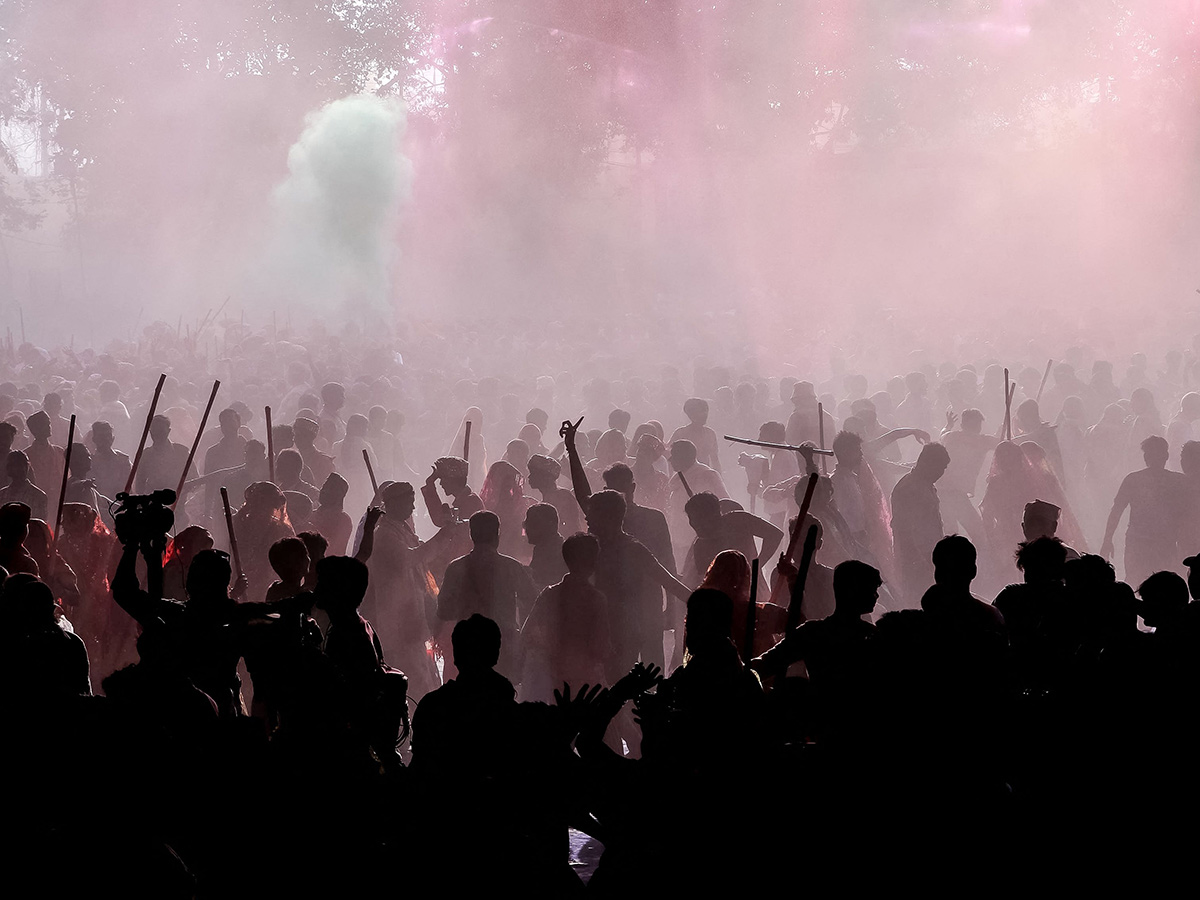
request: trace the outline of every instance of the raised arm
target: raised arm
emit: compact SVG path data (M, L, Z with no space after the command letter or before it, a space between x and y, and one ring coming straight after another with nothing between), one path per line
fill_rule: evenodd
M439 529L450 523L451 519L448 506L442 502L437 489L437 468L433 467L431 473L422 486L421 491L431 522Z
M743 522L753 536L762 540L759 558L765 561L772 559L784 536L784 532L773 524L759 516L748 512L736 512L729 515L737 515L739 521Z
M560 428L560 435L563 439L569 462L572 486L577 503L586 515L587 509L587 504L592 492L582 461L579 456L576 446L576 434L583 419L582 415L576 422L572 423L568 420L564 421Z
M874 453L899 440L909 437L914 437L922 444L929 443L931 439L929 433L921 429L913 428L895 428L880 436L864 443L864 450Z
M380 507L370 507L367 511L365 516L363 536L358 550L354 558L365 564L370 558L373 551L375 529L379 520L384 514L384 510Z

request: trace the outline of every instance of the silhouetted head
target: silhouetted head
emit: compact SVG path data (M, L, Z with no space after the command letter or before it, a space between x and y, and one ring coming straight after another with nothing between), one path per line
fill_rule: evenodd
M571 574L586 578L591 577L595 570L599 553L599 542L594 535L583 533L577 533L566 538L563 543L562 550L563 558Z
M671 443L669 462L672 469L677 472L686 472L696 463L697 455L696 447L691 441L680 439Z
M857 471L863 460L862 438L850 431L843 430L838 432L833 441L832 446L838 466L845 465L850 471Z
M171 429L171 423L169 418L164 415L155 415L152 420L149 433L153 443L168 442Z
M1191 421L1195 420L1200 417L1200 393L1194 392L1189 392L1182 397L1180 403L1180 415L1185 419Z
M1180 466L1183 473L1191 477L1200 477L1200 441L1189 441L1184 443L1180 451Z
M1139 614L1147 626L1157 628L1172 624L1184 610L1188 603L1189 597L1188 585L1182 577L1172 571L1162 571L1152 574L1138 586L1138 593L1141 599L1139 606Z
M688 499L684 508L691 526L699 538L715 538L717 530L720 526L721 517L720 500L715 494L706 491L697 493Z
M276 473L279 483L289 485L298 481L301 476L303 468L303 458L299 452L292 447L278 452L276 459Z
M493 669L499 659L502 637L500 628L495 621L479 614L474 614L469 618L458 622L453 629L451 638L454 664L464 674L474 674Z
M112 428L108 422L102 421L97 421L92 424L91 428L93 443L99 451L107 451L112 448L114 441L114 436Z
M26 419L26 426L29 432L35 439L44 440L49 440L51 433L51 422L49 417L45 411L40 410L32 414Z
M345 402L345 389L342 384L335 382L330 382L323 385L320 392L321 400L325 407L331 411L335 412L341 409Z
M1041 500L1034 500L1025 504L1022 522L1022 531L1027 542L1043 537L1055 537L1059 522L1060 508L1054 504Z
M683 409L684 413L693 425L706 425L709 415L709 405L706 400L699 398L692 398L685 401L683 405Z
M519 471L526 471L528 462L531 457L530 448L525 441L518 438L511 441L507 444L503 459Z
M934 442L923 445L913 469L913 474L932 483L936 483L946 471L950 461L949 453L943 445L939 443Z
M731 640L733 608L732 598L722 591L709 588L703 588L692 593L688 599L685 617L685 647L692 657L701 657L728 645Z
M878 601L878 592L883 583L880 573L876 568L857 560L846 560L835 566L833 574L833 585L836 612L857 618L872 613Z
M1015 556L1017 568L1023 572L1025 582L1029 584L1043 584L1062 580L1064 576L1064 567L1067 555L1065 545L1056 537L1039 537L1019 544Z
M1 595L7 620L6 625L18 634L27 634L56 627L56 604L53 592L49 586L31 575L20 573L5 579Z
M380 497L387 515L398 521L406 521L412 516L415 510L415 492L413 486L406 482L393 482L382 488L380 492Z
M1169 455L1169 445L1165 438L1157 435L1152 435L1142 440L1141 447L1145 464L1148 468L1165 468Z
M544 410L535 406L529 410L526 415L526 422L535 425L541 433L544 433L549 421L549 414Z
M1189 590L1193 599L1200 600L1200 554L1183 559L1184 565L1188 567L1188 575L1187 582Z
M561 474L561 464L552 458L542 454L534 454L529 457L527 464L527 470L529 474L529 485L533 488L543 492L554 489Z
M466 490L469 470L467 462L459 457L441 457L434 462L434 469L443 489L447 494L456 495Z
M309 567L309 560L307 548L303 541L295 537L288 537L275 542L268 550L268 560L272 568L283 582L299 582L307 572Z
M626 431L631 423L632 415L626 410L618 408L611 411L608 417L608 429L620 431L624 435Z
M1028 398L1019 404L1016 413L1016 420L1021 427L1027 431L1030 431L1039 427L1042 423L1038 401L1032 398Z
M229 555L223 551L208 549L196 553L187 572L186 591L190 602L201 601L201 602L228 598L228 592L232 577L232 571Z
M22 451L18 451L14 450L9 452L6 461L6 473L10 479L22 480L26 480L28 476L30 465L27 455Z
M90 454L85 445L81 443L74 443L71 447L71 454L69 471L72 476L79 479L85 479L90 472L92 467L92 462Z
M531 506L526 510L523 523L524 531L528 542L533 546L550 540L558 535L559 517L557 509L552 505L544 503L539 503Z
M366 416L359 414L353 414L346 421L346 436L349 438L357 438L361 439L367 436L369 429L369 421Z
M307 417L297 417L293 423L293 433L297 446L305 448L311 447L319 432L319 423L314 420Z
M353 613L361 604L367 592L369 581L369 571L366 565L353 557L336 556L322 558L316 565L315 606L325 610L333 617Z
M626 463L615 463L603 471L602 476L606 488L622 493L627 499L633 496L636 486L635 477L631 468Z
M99 397L102 403L111 403L119 400L120 394L120 386L116 381L106 380L99 385L98 392Z
M318 498L320 506L340 508L348 492L348 483L342 476L335 472L329 475L320 489Z
M594 534L602 541L612 538L621 533L626 509L626 502L623 495L614 490L605 490L596 493L589 499L586 516L589 531Z
M610 429L602 434L596 443L595 450L596 461L599 466L604 467L625 459L627 454L627 448L625 436L620 430Z
M962 431L973 434L981 434L984 417L980 410L972 408L963 411L960 418Z
M235 409L231 408L225 408L219 415L219 427L223 437L227 439L231 439L236 437L242 424L241 417Z
M485 510L473 514L469 520L469 533L474 546L481 549L495 549L499 546L500 526L500 518L493 512Z
M43 407L50 416L56 416L61 413L63 406L63 399L59 393L55 392L50 392L45 395L43 402Z
M977 557L976 548L967 537L959 535L950 535L939 540L933 549L934 579L937 585L963 591L968 590L977 573Z
M261 463L266 460L266 447L264 443L255 439L247 441L243 449L243 460L245 464L254 465Z
M0 544L7 546L14 546L23 543L28 535L29 525L32 515L30 507L20 502L9 502L0 507Z

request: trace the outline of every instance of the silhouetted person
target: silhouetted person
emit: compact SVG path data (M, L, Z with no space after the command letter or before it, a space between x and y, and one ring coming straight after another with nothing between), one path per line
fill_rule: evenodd
M1155 571L1175 569L1181 555L1178 550L1178 541L1184 522L1184 504L1188 495L1187 478L1180 473L1169 471L1165 468L1170 452L1165 438L1152 435L1141 442L1145 467L1126 476L1121 483L1109 514L1100 554L1109 559L1113 554L1113 538L1125 509L1129 508L1129 520L1125 537L1124 565L1126 583L1139 583Z
M455 621L477 614L485 616L499 626L505 638L506 649L500 670L514 673L517 658L519 623L536 598L538 591L527 570L518 561L499 553L500 533L500 520L494 513L482 511L470 516L469 527L473 548L470 553L453 561L447 568L438 599L438 616L444 621Z
M0 504L18 502L30 507L32 518L46 519L48 506L46 493L29 480L30 470L29 460L23 451L10 451L6 459L6 472L9 483L0 489Z
M343 507L348 488L347 481L336 473L330 473L318 493L318 505L310 517L307 524L309 528L318 532L327 540L332 555L337 556L346 554L354 523Z
M891 500L893 541L896 569L905 599L911 603L923 594L933 575L932 553L934 546L944 535L936 482L942 477L950 461L949 453L940 444L930 443L923 447L911 472L902 477L893 490Z
M686 502L685 511L696 537L689 550L685 565L684 578L698 585L716 555L725 550L737 550L748 560L757 558L771 560L783 537L783 532L762 518L740 510L734 510L722 514L720 500L712 493L698 492ZM761 552L755 543L756 537L762 541ZM763 587L767 583L763 572Z
M921 606L940 627L952 635L959 635L972 641L991 644L1007 642L1003 615L992 606L970 592L971 584L977 574L977 556L975 546L964 536L952 535L941 538L933 548L932 556L934 584L921 598Z
M719 448L716 432L707 425L709 414L709 404L704 399L692 398L684 402L683 410L690 423L675 430L668 443L673 445L676 441L687 440L695 447L697 461L720 474L722 470L720 465Z
M136 491L142 494L164 489L175 490L182 475L189 451L189 447L170 441L171 423L165 415L155 415L151 423L149 435L150 443L145 447L136 477Z
M42 410L29 416L25 424L33 441L25 451L36 482L47 491L56 491L61 483L65 459L64 448L51 444L51 424L48 415Z
M129 455L114 449L114 429L107 421L98 421L93 423L91 431L94 450L92 457L92 474L95 479L97 490L106 497L115 498L116 494L124 490L131 465Z
M318 449L315 442L320 434L321 427L317 421L306 417L298 417L293 424L293 431L296 448L302 455L305 465L311 474L311 484L324 485L329 476L334 472L335 466L333 458Z
M553 690L565 683L577 686L605 682L613 659L607 600L590 582L599 554L599 543L594 536L580 533L569 537L561 545L561 555L568 570L562 580L543 589L537 598L522 628L522 636L525 660L522 694L524 698L550 701Z
M1061 509L1054 504L1041 500L1033 500L1025 505L1021 526L1026 542L1042 538L1057 538L1057 533ZM1063 544L1067 560L1078 559L1081 555L1068 545Z
M532 548L532 557L528 567L531 576L537 588L542 589L558 582L568 569L562 555L563 538L558 529L559 519L557 510L548 504L534 504L525 511L524 530L526 539Z
M988 454L994 450L999 441L996 436L982 434L983 416L978 409L965 409L960 416L960 430L950 430L955 419L952 413L947 413L947 428L942 433L941 442L950 456L950 462L938 488L944 526L951 531L960 525L974 541L981 542L986 538L983 522L973 502L982 468Z
M571 490L559 486L557 482L561 474L561 466L558 461L541 454L535 454L529 457L527 468L529 474L528 485L539 493L543 502L552 506L558 511L560 532L569 535L581 530L582 526L582 517L580 508Z

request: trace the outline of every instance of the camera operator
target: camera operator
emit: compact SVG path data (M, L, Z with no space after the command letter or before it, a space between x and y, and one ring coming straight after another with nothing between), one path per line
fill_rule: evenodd
M245 594L245 576L240 576L230 597L232 570L228 554L210 549L196 553L186 574L186 601L163 598L163 556L174 517L166 504L174 500L170 490L143 497L119 496L123 506L115 516L116 530L124 549L112 583L113 599L143 628L142 640L170 642L183 657L183 668L194 684L214 700L223 719L244 715L237 666L243 652L249 623L277 613L298 612L312 603L308 593L277 603L239 603L235 598ZM147 566L147 586L144 590L138 580L136 567L139 551Z

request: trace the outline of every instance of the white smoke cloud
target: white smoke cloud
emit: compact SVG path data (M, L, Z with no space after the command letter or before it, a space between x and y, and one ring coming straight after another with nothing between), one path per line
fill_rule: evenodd
M412 167L399 146L407 122L404 106L398 101L360 94L330 102L307 116L304 130L288 153L288 178L274 191L275 224L268 253L262 294L276 295L283 304L313 312L344 313L369 320L390 322L396 222L411 189Z

